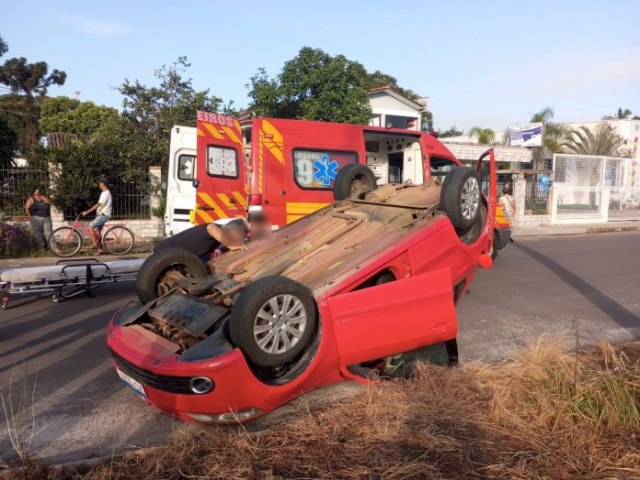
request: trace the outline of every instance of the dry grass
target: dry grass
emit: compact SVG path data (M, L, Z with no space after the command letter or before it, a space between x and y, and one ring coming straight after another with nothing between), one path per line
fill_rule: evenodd
M88 479L171 479L187 478L264 479L289 478L439 478L561 479L640 478L640 453L638 449L640 377L640 343L617 349L605 343L595 350L577 353L566 353L558 345L539 342L520 352L511 360L496 365L472 364L453 369L422 364L412 379L387 381L368 388L354 399L341 404L333 404L320 412L303 414L260 435L249 435L242 430L216 429L194 436L177 436L168 445L140 452L97 467L80 477Z

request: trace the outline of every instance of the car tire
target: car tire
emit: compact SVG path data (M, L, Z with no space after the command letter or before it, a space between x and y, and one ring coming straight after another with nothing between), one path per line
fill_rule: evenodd
M257 280L246 287L238 296L234 304L229 321L229 332L232 343L241 349L250 362L261 367L277 367L293 360L307 348L316 329L317 323L316 305L310 290L302 284L283 276L269 276Z
M166 273L171 270L178 270L187 277L198 278L202 278L208 275L208 271L207 267L197 255L190 251L182 248L168 248L155 253L148 257L142 265L138 273L136 281L136 289L138 297L143 304L145 304L155 299L168 291L172 286L168 283L163 283L163 278Z
M481 199L480 184L476 173L473 169L466 167L459 167L454 169L446 176L442 186L441 193L440 207L447 215L456 230L462 230L469 229L475 222L480 212L482 197Z
M366 193L377 189L377 182L374 173L368 166L360 164L350 164L343 167L338 173L334 183L333 194L334 200L339 201L346 199L355 194L360 193Z

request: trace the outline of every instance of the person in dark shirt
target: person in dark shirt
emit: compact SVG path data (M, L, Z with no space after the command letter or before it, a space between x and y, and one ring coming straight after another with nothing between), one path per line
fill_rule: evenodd
M243 219L238 218L218 223L212 223L195 226L164 240L155 246L153 252L155 253L170 248L181 248L189 250L199 257L202 258L212 255L218 249L221 253L230 250L244 249L249 229L247 222Z
M35 187L25 203L24 210L27 215L37 244L40 249L45 249L49 238L52 232L51 207L51 202L49 198L41 193L41 187Z

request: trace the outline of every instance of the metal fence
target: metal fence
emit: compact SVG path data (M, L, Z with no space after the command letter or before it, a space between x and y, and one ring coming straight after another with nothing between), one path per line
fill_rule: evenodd
M550 187L550 176L546 173L527 173L525 175L525 193L524 197L525 203L525 215L544 215L548 214L548 198Z
M49 179L48 172L41 170L37 170L21 168L10 168L8 169L0 169L0 211L3 216L8 217L18 217L26 215L24 209L25 201L31 194L36 187L43 188L44 192L48 192Z
M11 168L9 169L0 169L0 214L6 217L21 217L25 215L24 206L26 200L36 186L42 188L44 193L52 197L55 205L55 178L51 178L47 171L22 168ZM111 189L113 200L113 218L118 220L137 219L150 219L152 215L151 194L151 188L149 184L142 185L134 183L115 182ZM63 209L62 213L64 220L73 220L83 206L79 205ZM97 201L100 192L96 183L94 191L88 192L83 196L93 202Z
M640 220L640 160L627 158L557 154L554 158L554 190L552 210L552 221L597 221Z

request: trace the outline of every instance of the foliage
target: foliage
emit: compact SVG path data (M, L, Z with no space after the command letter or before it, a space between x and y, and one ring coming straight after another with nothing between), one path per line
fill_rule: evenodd
M43 133L63 133L82 136L91 135L95 133L107 122L115 120L119 115L116 109L95 104L89 101L84 102L64 96L46 98L42 104L40 114L40 126Z
M4 55L8 50L8 45L4 39L0 35L0 57Z
M14 157L18 148L18 136L5 117L0 116L0 168L8 168L12 166Z
M340 55L333 57L321 50L303 47L295 58L286 62L277 78L272 80L262 68L250 80L249 95L252 100L249 108L259 116L329 121L345 123L367 123L370 117L370 110L365 88L363 84L363 66Z
M469 136L476 138L479 144L487 145L492 143L495 139L495 133L492 129L488 128L483 128L479 126L473 126L469 131Z
M398 86L396 78L378 71L369 73L362 64L348 59L342 55L332 56L321 50L308 47L303 47L294 58L286 62L279 73L275 78L271 78L264 68L260 68L252 78L247 86L251 100L249 108L255 115L260 116L340 122L344 123L367 124L370 118L370 109L367 93L370 89L386 86L414 100L418 99L420 95ZM433 128L430 112L421 119L423 128Z
M424 111L421 115L421 131L426 132L432 132L434 129L434 122L433 115L431 111Z
M24 136L21 140L21 145L23 152L31 152L38 142L40 133L38 120L40 104L46 95L49 87L53 85L64 85L66 78L66 72L55 69L49 74L49 68L47 62L28 63L26 57L8 59L0 69L0 83L8 87L17 102L15 113L18 117L24 129Z
M632 112L629 108L622 109L620 106L617 111L613 116L609 115L606 115L601 118L604 120L623 119L627 119L632 116Z
M131 81L126 79L118 89L124 97L123 104L123 113L131 126L150 148L146 155L150 164L166 166L168 158L170 133L171 128L175 125L195 126L196 118L196 110L217 111L222 107L222 100L216 96L210 95L209 90L197 91L193 86L191 78L185 78L184 74L190 66L186 57L182 56L169 66L163 66L153 74L160 84L156 86L142 85L138 80ZM231 105L227 105L227 110L231 110Z
M0 218L0 256L17 257L31 254L36 248L34 237L28 228L25 224L6 222L4 218Z
M613 156L617 155L620 147L624 145L624 139L616 133L614 128L606 123L601 123L593 131L585 126L569 131L562 145L565 150L569 152L581 155L592 155Z
M441 138L453 137L460 136L464 135L464 131L457 128L455 124L448 129L443 131L439 131L438 133L438 137Z
M562 144L567 131L565 127L561 124L550 121L554 118L554 111L552 107L547 106L533 115L530 120L531 123L543 123L543 128L542 147L532 147L534 166L539 167L543 160L562 150Z

